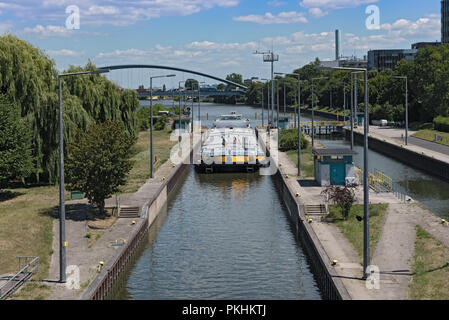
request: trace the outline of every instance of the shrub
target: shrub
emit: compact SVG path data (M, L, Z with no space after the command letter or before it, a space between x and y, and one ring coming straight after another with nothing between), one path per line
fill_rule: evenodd
M433 121L435 128L435 130L445 132L449 132L449 117L437 116Z
M288 130L281 130L279 139L280 143L280 148L279 146L280 151L284 152L292 150L297 150L298 148L298 134L297 129L290 129ZM301 136L301 149L305 149L309 146L309 142L302 134Z
M162 116L158 118L158 119L154 125L154 129L158 131L164 130L166 127L167 120L167 116L166 115L162 115Z

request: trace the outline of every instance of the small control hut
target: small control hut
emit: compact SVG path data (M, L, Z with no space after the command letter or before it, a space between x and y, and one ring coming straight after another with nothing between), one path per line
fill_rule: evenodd
M315 172L315 178L318 184L323 187L330 186L342 186L356 183L353 157L357 154L355 151L348 149L313 149Z

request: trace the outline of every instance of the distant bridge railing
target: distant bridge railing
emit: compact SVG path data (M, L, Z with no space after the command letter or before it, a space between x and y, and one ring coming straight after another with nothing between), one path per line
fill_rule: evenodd
M180 97L178 96L197 97L199 92L194 90L187 90L185 91L153 91L153 97ZM239 96L245 93L241 91L200 91L199 95L202 97L225 96ZM138 92L138 98L150 97L150 92L147 91L143 92Z

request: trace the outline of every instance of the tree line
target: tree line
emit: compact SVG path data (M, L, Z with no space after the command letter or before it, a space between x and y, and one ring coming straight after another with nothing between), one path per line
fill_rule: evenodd
M56 182L58 178L59 122L58 71L55 66L55 62L39 49L13 35L0 36L0 119L0 168L1 172L0 181L3 185L9 181L20 178L35 182ZM136 114L139 103L136 92L132 90L123 90L104 77L98 74L62 78L63 119L64 123L64 141L69 144L73 141L77 130L86 131L92 124L117 121L130 137L136 137L138 124ZM97 68L89 61L85 67L71 66L66 72L92 71Z
M449 113L449 45L445 44L439 47L431 47L419 50L413 61L401 60L394 70L387 70L380 72L375 71L368 74L369 82L368 86L370 119L375 120L385 119L391 121L405 121L405 80L392 78L392 76L406 76L408 80L409 119L411 123L425 124L433 122L433 119L439 116L447 117ZM301 84L301 103L311 107L312 101L312 78L329 77L329 79L314 81L314 95L316 105L322 107L331 107L335 110L343 110L344 92L346 93L347 106L350 106L350 72L342 70L328 71L317 69L321 62L317 59L313 62L291 72L300 76L301 80L308 80ZM286 100L288 105L297 105L297 76L277 76L280 106L284 103L284 84L286 88ZM252 105L261 104L261 98L262 86L264 89L264 100L266 106L267 100L267 94L270 84L254 83L248 85L248 89L246 93L246 103ZM358 107L360 111L364 111L364 89L363 74L359 74L357 90L358 100Z

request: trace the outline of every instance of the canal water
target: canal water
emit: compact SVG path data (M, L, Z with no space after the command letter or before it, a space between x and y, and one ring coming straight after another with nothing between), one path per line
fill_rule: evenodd
M443 180L427 174L424 172L413 168L372 150L369 150L368 158L369 160L369 171L373 173L376 169L383 172L402 188L407 195L418 201L438 216L449 219L449 183ZM350 148L350 142L343 139L328 139L321 137L317 140L328 148ZM358 153L354 158L355 163L359 168L364 168L363 153L363 147L356 145L353 149Z
M253 174L217 174L211 175L197 174L191 167L181 187L168 204L166 214L162 214L150 231L150 237L142 253L126 276L125 284L114 294L113 299L154 299L158 300L173 299L199 299L214 300L231 299L245 300L249 299L300 300L322 299L311 271L306 257L287 217L286 209L281 201L271 177L261 176L257 173Z
M197 174L191 167L180 188L168 202L167 206L150 229L148 240L111 298L118 299L277 299L287 300L322 299L303 250L287 218L286 210L271 178L254 174L221 174L207 175ZM445 182L370 150L370 170L378 169L384 172L405 189L409 195L422 203L435 213L443 217L449 217L449 184ZM220 105L201 103L201 124L210 126L219 115L234 111L251 120L253 126L261 123L261 109L236 105ZM326 147L349 147L348 143L342 139L335 140L318 138ZM356 145L356 166L363 167L363 148ZM163 101L166 106L172 106L172 101ZM194 114L196 120L198 111L195 103ZM303 116L304 122L309 120L309 116Z
M244 300L252 299L259 300L271 299L278 300L312 300L321 299L320 293L303 250L288 219L288 214L275 187L272 177L262 176L257 173L251 174L220 174L208 175L195 173L194 168L190 168L178 191L169 200L166 207L150 229L145 246L110 298L138 300L142 299L161 300L169 299ZM261 109L237 105L221 105L201 103L201 117L202 125L210 126L218 116L233 111L251 120L252 126L261 124ZM164 106L171 107L173 101L163 101ZM197 104L194 104L195 121L198 113ZM149 105L146 100L141 105Z

